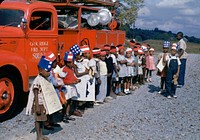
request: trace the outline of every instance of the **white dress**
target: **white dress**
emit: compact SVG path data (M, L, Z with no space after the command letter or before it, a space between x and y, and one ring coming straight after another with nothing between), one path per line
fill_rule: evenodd
M90 77L89 77L88 73L87 75L84 75L77 78L82 80L81 81L81 82L77 84L75 84L76 90L77 88L77 92L78 94L76 99L75 97L75 100L84 101L86 101L86 97L87 83L88 82ZM76 60L74 63L77 67L77 68L78 73L82 73L85 72L86 68L84 65L83 61L77 62Z
M127 68L126 64L120 64L119 62L119 67L120 69L118 73L119 75L119 77L126 77L127 75ZM117 60L118 62L123 60L127 60L126 59L124 55L120 55L119 53Z
M133 66L127 66L127 75L128 77L133 76ZM134 62L132 57L130 58L126 58L127 62L130 63Z

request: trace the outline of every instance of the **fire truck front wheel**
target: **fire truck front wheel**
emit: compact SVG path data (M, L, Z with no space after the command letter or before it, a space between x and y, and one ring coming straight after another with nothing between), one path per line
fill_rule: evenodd
M13 117L13 116L16 112L18 110L19 104L20 87L19 82L15 76L11 74L14 74L7 71L4 71L0 70L0 122L4 121Z

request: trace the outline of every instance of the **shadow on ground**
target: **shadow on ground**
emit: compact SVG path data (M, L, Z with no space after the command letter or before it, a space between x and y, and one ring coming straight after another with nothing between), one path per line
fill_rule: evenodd
M53 134L58 132L64 129L60 126L57 127L53 127L54 130L51 130L43 129L43 133L44 135ZM57 113L52 114L52 120L54 123L58 123L62 121L62 113L60 112L55 112ZM30 133L35 133L36 132L35 128L33 128Z
M149 90L147 91L151 93L158 92L160 88L159 87L152 84L149 84L148 87Z

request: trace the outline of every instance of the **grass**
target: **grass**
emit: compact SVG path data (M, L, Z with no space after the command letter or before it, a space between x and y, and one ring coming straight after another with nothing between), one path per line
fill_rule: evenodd
M141 43L150 44L150 46L154 48L155 50L155 52L162 52L162 47L163 41L161 40L146 40ZM187 42L187 48L186 52L188 53L195 54L200 54L200 44ZM173 42L171 43L175 43L177 42Z

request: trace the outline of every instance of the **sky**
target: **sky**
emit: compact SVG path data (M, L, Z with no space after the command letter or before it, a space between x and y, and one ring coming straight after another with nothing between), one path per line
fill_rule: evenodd
M194 36L198 38L200 38L200 0L144 0L144 6L139 10L138 14L138 18L136 19L135 28L147 29L152 30L156 28L166 31L171 31L174 33L181 31L185 34L184 35L190 36Z

